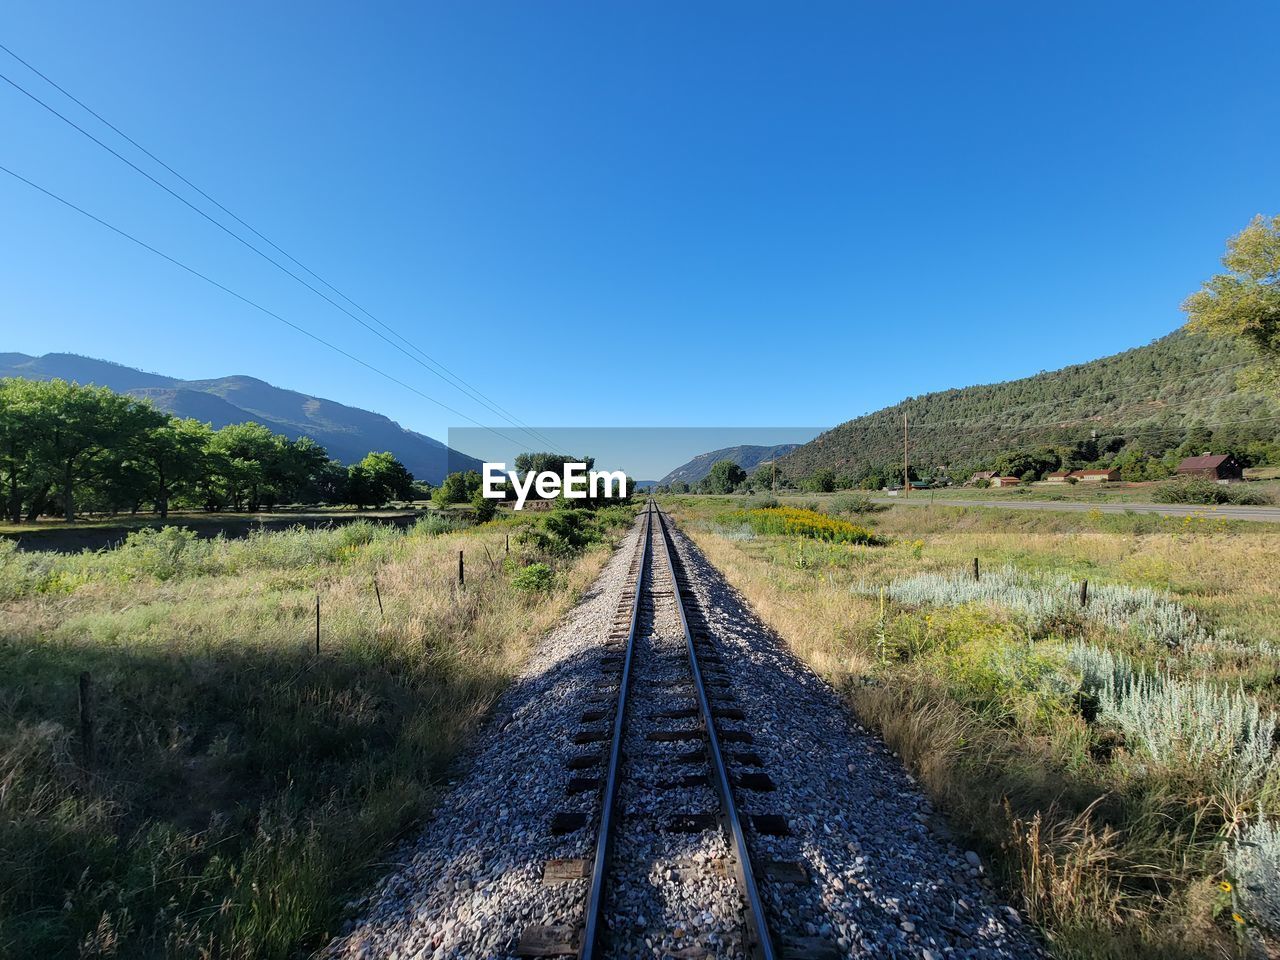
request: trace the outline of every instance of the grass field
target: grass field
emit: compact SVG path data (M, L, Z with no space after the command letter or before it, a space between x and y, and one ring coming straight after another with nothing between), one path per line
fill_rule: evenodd
M241 540L202 540L179 530L137 532L118 550L72 555L22 552L0 545L0 957L286 958L317 945L335 930L345 903L370 881L379 861L421 820L452 760L521 665L535 640L572 604L608 556L607 536L630 520L631 510L613 507L560 538L544 534L528 545L517 536L530 519L506 520L472 528L435 516L406 531L365 522L334 528L250 534ZM83 671L91 675L95 750L87 757L78 727L78 681ZM467 587L456 587L458 551L466 557ZM320 653L315 651L315 604L321 602Z
M911 500L1008 500L1014 502L1025 500L1095 503L1155 503L1161 482L1066 483L1062 484L1039 482L1007 488L986 488L957 486L924 490L915 490L910 494ZM1230 487L1245 490L1274 502L1280 502L1280 481L1270 477L1260 478ZM799 500L828 497L832 495L796 494L787 498ZM885 493L873 492L872 496L889 499ZM1259 472L1270 474L1268 470Z
M378 522L409 522L431 509L422 505L407 504L402 507L360 511L345 508L323 507L280 508L276 510L251 513L188 511L172 511L165 520L153 513L83 516L70 523L60 518L44 516L33 522L15 524L0 520L0 538L16 540L24 549L70 552L114 546L134 530L158 529L164 526L181 526L192 530L202 537L238 537L260 529L283 529L298 525L310 527L342 524L365 518Z
M669 500L685 529L770 624L902 755L966 841L991 859L1008 893L1043 929L1057 955L1067 957L1230 957L1272 936L1280 919L1280 845L1265 824L1280 813L1280 766L1274 722L1280 686L1280 532L1268 525L1142 515L1070 513L1001 513L971 508L892 508L845 517L889 541L883 546L825 542L805 535L763 534L746 520L742 498L684 497ZM1087 578L1090 593L1080 602L1080 583Z

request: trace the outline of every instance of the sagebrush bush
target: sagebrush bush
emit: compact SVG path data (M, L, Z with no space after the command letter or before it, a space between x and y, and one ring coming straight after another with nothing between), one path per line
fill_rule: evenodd
M1031 575L1007 566L999 570L984 572L977 582L965 573L923 573L893 581L887 588L888 595L897 602L913 606L936 605L951 606L970 603L988 603L1012 610L1034 630L1041 630L1055 624L1077 620L1120 632L1129 631L1164 645L1188 650L1205 646L1223 645L1227 640L1212 633L1200 621L1196 613L1158 590L1115 584L1091 584L1087 605L1079 604L1079 585L1070 578L1056 575ZM863 583L854 586L855 591L872 596L880 591L880 585Z
M1239 901L1247 919L1260 923L1275 934L1280 934L1280 823L1259 814L1258 819L1245 826L1229 849L1227 856L1227 871L1234 880Z
M1253 790L1273 781L1280 772L1280 756L1275 738L1278 723L1274 713L1263 710L1255 699L1238 688L1223 687L1202 679L1183 680L1160 672L1137 671L1124 678L1107 680L1096 692L1101 716L1125 732L1128 750L1170 767L1185 766L1213 770L1220 789Z
M1081 688L1089 695L1095 697L1105 688L1123 687L1134 675L1131 660L1125 654L1082 641L1076 639L1067 650L1066 658L1069 665L1078 671L1081 677Z
M756 535L751 526L747 523L729 524L714 522L710 524L710 529L717 535L726 539L742 541L748 541L754 539Z

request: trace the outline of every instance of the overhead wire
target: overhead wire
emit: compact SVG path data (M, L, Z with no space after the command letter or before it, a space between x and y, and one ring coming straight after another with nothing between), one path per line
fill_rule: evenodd
M353 354L326 339L178 259L162 251L143 240L4 165L0 165L0 171L113 232L283 324L369 370L449 412L513 444L520 445L518 441L493 427L486 425L451 406L423 392L410 384Z
M38 76L267 244L409 347L401 346L270 255L228 227L3 72L0 78L54 116L90 140L219 229L429 372L539 442L554 445L554 441L525 424L428 354L421 348L335 287L157 156L31 64L0 42L0 49Z

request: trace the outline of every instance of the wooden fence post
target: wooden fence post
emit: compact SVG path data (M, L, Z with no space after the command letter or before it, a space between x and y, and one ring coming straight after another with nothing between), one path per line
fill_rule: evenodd
M375 573L372 578L373 587L377 601L380 613L380 616L385 617L383 605L380 594L380 591L376 575Z
M505 553L509 555L509 543L510 537L508 532L505 537Z
M458 556L458 585L460 588L465 586L465 579L464 558L463 551L459 549Z
M1079 598L1079 602L1082 607L1086 606L1088 602L1088 580L1086 579L1080 583Z
M79 723L83 766L87 770L94 766L96 757L94 710L92 678L90 673L86 671L79 675Z
M315 655L319 657L321 646L321 613L320 596L317 592L315 602Z
M979 558L974 557L972 563L972 575L975 582L980 581Z

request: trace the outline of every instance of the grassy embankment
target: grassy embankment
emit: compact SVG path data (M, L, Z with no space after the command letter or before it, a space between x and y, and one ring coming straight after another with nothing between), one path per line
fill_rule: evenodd
M575 544L547 536L526 546L516 536L528 518L461 528L435 516L406 532L365 522L339 528L254 534L239 540L200 540L178 531L137 533L119 550L75 555L25 554L0 546L0 957L162 957L284 958L331 935L346 903L374 877L378 862L428 811L440 778L541 634L572 604L608 556L604 530L619 530L631 511L615 507L572 533ZM82 670L92 675L96 751L86 763L78 730L77 685ZM466 589L455 587L458 550L466 552ZM315 599L321 597L321 651L315 655ZM546 562L530 575L515 577L516 568L533 560ZM504 537L512 533L512 562L504 564Z
M1280 847L1235 846L1239 839L1267 839L1251 825L1280 813L1280 761L1270 716L1280 700L1280 534L1270 525L1138 515L1000 513L967 508L895 509L847 517L889 540L888 546L822 542L805 536L764 534L741 513L742 498L674 498L672 508L694 540L789 644L844 695L859 718L882 733L940 804L964 839L988 856L999 879L1064 957L1229 957L1280 919L1275 869ZM1091 593L1081 607L1078 582L1088 578ZM982 580L972 580L972 558L978 557Z

